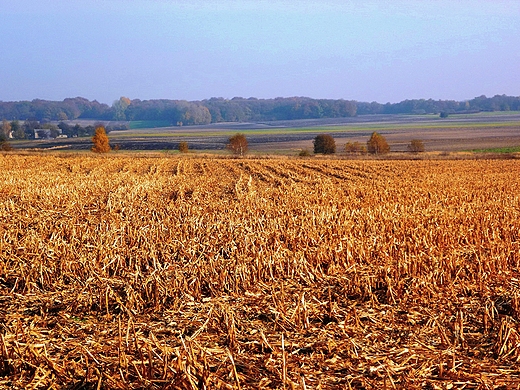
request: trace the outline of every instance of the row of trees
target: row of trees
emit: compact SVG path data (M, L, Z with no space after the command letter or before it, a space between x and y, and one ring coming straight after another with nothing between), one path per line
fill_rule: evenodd
M163 99L149 100L131 99L123 97L116 101L111 106L79 97L65 99L61 101L49 101L38 99L30 101L8 102L0 102L0 118L24 120L30 119L42 122L84 119L128 121L147 120L166 121L172 125L195 125L222 122L265 121L346 117L370 114L431 114L464 112L520 110L520 97L497 95L489 98L483 95L467 101L421 99L406 100L398 103L361 102L339 99L315 99L304 97L265 99L235 97L231 99L215 98L199 101L171 100Z
M0 137L7 139L11 138L16 139L33 139L38 135L38 131L41 131L42 135L39 136L41 139L43 134L50 138L57 138L60 134L69 137L86 137L93 136L96 128L101 124L82 126L79 124L71 125L65 122L61 122L56 125L48 122L42 122L35 120L26 120L22 122L18 120L8 121L4 119L0 130ZM128 129L128 125L124 124L119 125L105 127L107 133L113 130L119 130Z
M348 154L385 154L390 152L390 148L384 136L374 131L367 142L366 146L359 142L348 142L345 146L345 152ZM332 154L336 153L336 144L334 138L328 134L321 134L316 136L313 142L315 154ZM244 134L238 133L228 139L227 149L237 156L242 156L248 152L248 141ZM424 152L425 148L422 140L413 139L408 146L408 151L415 153ZM188 142L183 141L179 143L179 151L186 154L189 150ZM97 132L93 140L95 144L100 142L99 139L102 139L108 146L108 138L98 138ZM310 155L309 151L303 150L299 156L306 156ZM102 147L97 147L95 151L100 151Z
M373 154L385 154L390 152L390 148L384 136L374 131L365 145L359 142L347 142L345 146L345 152L348 154L364 154L368 153ZM336 153L336 144L334 138L328 134L322 134L315 137L314 142L313 142L315 154L332 154ZM421 140L413 139L408 146L408 151L415 153L424 152L425 150L424 144Z

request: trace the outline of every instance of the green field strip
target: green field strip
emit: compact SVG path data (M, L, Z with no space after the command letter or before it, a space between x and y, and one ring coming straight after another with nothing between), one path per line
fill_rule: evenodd
M471 150L472 152L477 153L505 153L503 154L510 153L519 153L520 151L520 146L512 146L510 147L501 147L495 148L475 149Z
M458 129L481 128L503 128L520 127L520 121L513 122L496 122L482 123L478 122L450 123L400 123L351 125L304 127L290 128L290 127L267 129L224 129L208 131L206 130L191 130L181 131L173 129L169 129L159 130L155 128L153 132L141 131L126 131L123 133L111 132L112 138L140 138L163 137L205 137L230 136L239 133L254 135L269 135L292 134L319 133L324 132L337 133L367 131L407 130L435 129L440 130L444 129L449 130Z

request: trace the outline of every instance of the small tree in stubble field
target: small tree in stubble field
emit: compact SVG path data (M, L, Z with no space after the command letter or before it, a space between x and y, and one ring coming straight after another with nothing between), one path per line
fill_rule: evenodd
M185 141L181 141L179 144L178 149L180 153L188 153L189 149L189 146L187 142Z
M389 152L390 150L389 146L385 138L381 135L376 132L373 132L370 138L367 142L367 149L369 153L374 154L384 154Z
M336 146L334 138L328 134L321 134L316 136L313 142L314 146L314 153L316 154L320 153L325 154L334 154L336 151Z
M417 139L413 139L407 147L409 152L414 153L418 153L423 152L425 151L425 147L423 142L422 141Z
M111 148L109 144L109 140L105 130L104 126L98 126L95 130L95 134L92 139L94 145L93 146L91 150L94 152L99 153L105 153L110 152Z
M248 142L244 134L238 133L233 136L229 138L227 148L228 149L234 154L238 156L242 156L247 152L248 148Z

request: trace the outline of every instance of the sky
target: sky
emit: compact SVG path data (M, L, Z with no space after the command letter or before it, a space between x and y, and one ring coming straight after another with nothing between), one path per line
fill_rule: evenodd
M520 95L520 0L325 0L253 0L0 0L0 101L13 101L38 99L57 100L79 96L109 104L123 96L133 99L172 99L199 100L215 97L247 97L267 98L300 96L384 103L423 98L461 101L482 95Z

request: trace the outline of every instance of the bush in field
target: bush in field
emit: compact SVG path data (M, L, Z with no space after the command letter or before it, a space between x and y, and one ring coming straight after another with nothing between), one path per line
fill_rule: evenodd
M95 130L95 134L92 139L92 140L94 144L91 150L94 152L99 153L105 153L110 152L111 148L109 144L109 140L105 130L104 126L98 126Z
M181 141L178 146L179 152L183 153L187 153L189 150L189 146L187 142L183 141Z
M313 142L314 144L314 153L316 154L320 153L325 154L334 154L336 151L336 146L334 138L328 134L321 134L316 136Z
M5 139L2 137L0 137L0 150L5 151L12 151L13 149L9 142Z
M390 150L389 146L385 138L381 135L376 132L373 132L370 138L367 142L367 149L369 153L374 154L384 154L389 152Z
M242 156L247 152L248 148L248 143L246 137L242 134L238 133L233 136L229 138L227 147L233 154L237 155Z
M359 142L350 142L350 141L345 144L345 152L348 154L365 154L367 153L367 149L365 145L364 145Z
M423 142L422 141L417 139L413 139L407 147L409 152L416 153L423 152L425 151L425 147Z
M298 156L303 157L309 157L311 155L308 149L302 149L298 154Z

